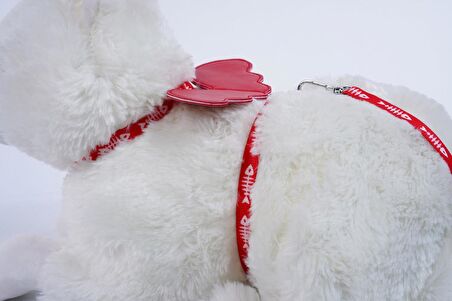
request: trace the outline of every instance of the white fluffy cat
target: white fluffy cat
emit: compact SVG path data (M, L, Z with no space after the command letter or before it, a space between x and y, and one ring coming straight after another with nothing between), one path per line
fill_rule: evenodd
M247 105L213 108L177 104L168 116L152 125L136 140L124 143L95 162L79 162L96 145L108 142L112 133L145 115L161 104L166 91L193 77L192 61L166 29L154 0L23 0L0 25L0 129L6 142L36 158L68 172L64 185L63 210L60 221L61 236L56 246L38 254L48 254L37 277L37 284L23 289L39 289L42 293L38 300L52 301L251 300L452 300L452 177L446 164L421 135L408 124L368 104L319 89L273 93L265 109L259 101ZM244 146L251 124L260 110L256 151L261 155L260 169L253 195L252 230L248 262L251 272L246 277L240 265L235 239L235 215L237 182ZM442 107L426 97L405 88L373 83L361 78L343 77L329 82L356 85L391 101L425 121L452 148L452 121ZM21 281L20 273L29 273L25 264L18 262L13 279L7 270L0 273L0 296L11 297L6 281Z

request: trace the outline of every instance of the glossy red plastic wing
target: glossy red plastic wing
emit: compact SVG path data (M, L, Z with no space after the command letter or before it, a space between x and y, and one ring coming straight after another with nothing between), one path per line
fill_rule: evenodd
M271 87L262 83L263 79L262 75L251 72L252 64L246 60L240 59L230 59L206 63L196 68L196 77L193 81L200 89L193 88L186 84L167 92L167 96L171 99L182 102L200 105L211 106L225 106L229 104L246 103L250 102L254 99L266 99L271 92Z

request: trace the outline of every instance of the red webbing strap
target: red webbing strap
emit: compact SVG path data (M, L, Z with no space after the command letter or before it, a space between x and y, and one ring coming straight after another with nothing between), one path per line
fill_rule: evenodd
M137 137L143 134L144 130L148 127L150 123L158 121L164 118L171 110L174 102L171 100L165 100L163 104L155 108L153 112L143 117L137 121L123 128L116 131L111 137L109 143L103 145L99 145L94 149L89 154L88 158L83 158L83 160L89 160L96 161L99 157L108 153L115 149L118 144L125 141L132 141Z
M341 94L347 95L355 99L368 102L398 118L409 123L422 134L425 139L430 143L433 148L444 160L448 165L452 174L452 155L440 138L423 122L411 114L387 101L380 98L357 87L351 87L344 90Z
M249 240L251 231L250 229L251 207L251 198L250 193L255 183L258 170L260 156L252 153L255 137L257 117L251 128L246 144L243 156L238 186L238 191L236 209L236 230L237 244L240 261L243 269L248 274L248 267L246 263L246 260L248 256Z

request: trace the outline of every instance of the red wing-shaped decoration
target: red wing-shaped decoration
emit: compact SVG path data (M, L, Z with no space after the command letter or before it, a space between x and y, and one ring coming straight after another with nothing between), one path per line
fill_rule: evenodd
M250 102L254 99L266 99L271 92L271 87L262 83L263 79L262 75L250 72L252 64L244 59L229 59L206 63L196 68L196 78L192 81L200 88L195 88L188 83L186 83L177 88L166 92L169 98L177 101L206 106L225 106L229 104L244 103Z

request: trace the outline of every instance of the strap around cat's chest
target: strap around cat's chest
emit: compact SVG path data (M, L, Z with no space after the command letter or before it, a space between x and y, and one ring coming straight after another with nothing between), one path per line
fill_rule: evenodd
M238 185L237 203L236 210L236 229L237 245L241 264L244 271L248 273L249 269L247 261L250 244L251 226L252 190L255 184L259 167L260 155L253 152L254 143L256 135L256 123L258 116L252 126L245 147ZM395 117L410 123L414 128L418 130L449 167L452 174L452 155L440 138L423 122L413 115L398 107L384 100L357 87L332 87L312 82L302 82L298 88L300 91L304 84L312 84L324 87L328 90L332 91L336 94L340 94L348 96L360 101L365 101L387 112Z

